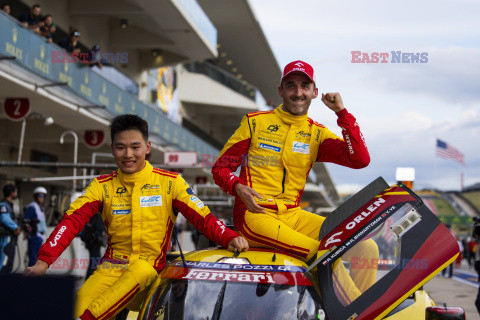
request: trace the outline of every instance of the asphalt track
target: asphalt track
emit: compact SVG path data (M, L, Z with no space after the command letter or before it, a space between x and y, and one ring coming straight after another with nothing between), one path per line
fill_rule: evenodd
M444 302L449 306L455 306L462 307L466 313L466 319L471 320L480 320L480 317L476 309L474 302L477 295L479 285L477 281L478 277L473 268L469 268L468 266L461 266L463 267L454 269L454 274L452 278L444 277L440 273L431 280L423 287L427 290L438 305L443 305Z

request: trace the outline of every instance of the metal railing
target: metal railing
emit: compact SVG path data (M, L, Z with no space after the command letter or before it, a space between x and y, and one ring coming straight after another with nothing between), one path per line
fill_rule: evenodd
M190 18L196 26L202 33L211 46L211 47L216 49L217 41L217 30L206 14L195 0L174 0L174 3L181 7Z
M233 75L210 63L204 62L191 62L184 65L185 69L190 72L203 74L216 81L231 89L253 101L257 100L256 99L256 93L257 89L253 86L243 80L238 79Z
M22 68L15 68L40 76L43 82L54 84L61 84L67 94L75 95L79 100L88 101L89 105L104 107L106 111L114 115L128 113L139 115L148 121L151 134L158 136L167 146L171 145L185 151L196 151L199 155L204 154L218 155L219 150L196 136L178 124L170 120L159 110L154 109L127 92L81 63L54 62L53 53L66 51L54 44L46 43L45 39L35 34L26 28L13 18L0 12L0 59L0 64L13 64Z

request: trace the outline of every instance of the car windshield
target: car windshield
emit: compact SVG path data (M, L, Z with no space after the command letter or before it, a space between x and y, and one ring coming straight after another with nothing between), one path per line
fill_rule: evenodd
M347 306L351 303L373 285L393 270L405 268L408 263L408 268L423 269L427 267L427 260L409 260L401 261L400 257L402 236L421 220L419 214L411 205L407 203L400 208L382 224L371 232L361 241L344 253L334 264L333 275L332 273L335 294L343 306Z
M151 298L143 319L186 319L190 320L199 319L219 320L236 319L254 320L267 319L320 319L324 314L319 304L319 297L312 286L306 286L263 283L245 283L225 281L206 281L179 279L163 279L161 284Z

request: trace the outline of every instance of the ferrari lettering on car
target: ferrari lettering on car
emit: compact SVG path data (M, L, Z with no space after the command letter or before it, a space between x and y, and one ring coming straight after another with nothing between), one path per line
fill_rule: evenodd
M186 279L199 280L222 281L252 282L263 283L275 283L272 273L266 272L252 272L224 271L217 271L198 269L192 269L182 278Z

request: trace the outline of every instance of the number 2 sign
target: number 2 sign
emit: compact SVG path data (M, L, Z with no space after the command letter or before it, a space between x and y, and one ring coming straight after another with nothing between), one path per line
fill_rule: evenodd
M29 99L25 98L6 98L5 100L4 107L5 113L8 118L14 121L21 121L28 113L30 109Z

